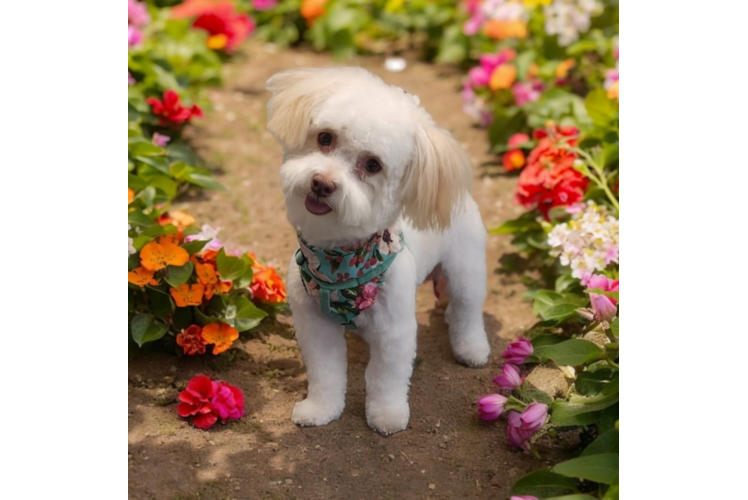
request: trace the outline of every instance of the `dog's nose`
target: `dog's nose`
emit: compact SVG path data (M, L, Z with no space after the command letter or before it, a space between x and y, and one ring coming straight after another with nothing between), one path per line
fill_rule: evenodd
M330 196L336 189L337 187L335 183L329 179L319 175L315 175L312 179L311 188L315 195L322 198Z

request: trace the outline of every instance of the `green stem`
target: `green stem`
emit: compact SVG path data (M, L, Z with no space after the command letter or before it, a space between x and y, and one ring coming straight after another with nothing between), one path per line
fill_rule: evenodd
M615 197L608 185L603 171L603 167L599 166L587 152L575 147L567 146L568 150L582 157L587 164L594 170L596 175L592 175L591 171L589 176L597 186L601 188L605 193L612 205L615 207L617 214L620 212L618 200Z

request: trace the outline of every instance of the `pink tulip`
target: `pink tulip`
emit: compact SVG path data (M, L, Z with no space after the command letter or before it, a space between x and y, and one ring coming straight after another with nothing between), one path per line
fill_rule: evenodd
M616 306L610 301L615 300L610 297L598 294L590 293L591 306L594 312L594 318L599 321L611 321L616 316L617 310Z
M518 365L524 363L527 357L533 353L533 349L532 345L528 339L522 336L520 336L518 340L510 343L502 355L506 363Z
M507 398L498 394L492 394L481 397L478 401L478 409L480 418L485 421L492 421L498 419L503 411L505 403L507 402Z
M520 413L511 410L508 415L507 438L510 445L527 450L529 450L529 440L533 433L521 429L520 424Z
M538 497L537 497L529 495L516 496L517 495L510 497L510 500L539 500Z
M527 406L519 417L520 426L523 431L534 433L541 429L545 424L546 418L547 420L548 409L547 405L540 403L536 403L534 402Z
M524 379L521 377L519 368L517 366L510 364L504 364L501 375L493 378L493 381L502 388L511 390L521 385Z

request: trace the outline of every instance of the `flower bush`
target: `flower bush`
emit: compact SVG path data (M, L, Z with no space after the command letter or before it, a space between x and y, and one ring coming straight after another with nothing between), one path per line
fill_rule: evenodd
M285 286L275 269L261 265L254 255L226 249L217 237L218 229L205 225L198 229L194 218L185 212L171 208L172 201L190 186L211 189L224 189L181 136L184 126L202 117L202 108L197 103L205 87L220 83L221 59L216 51L231 52L251 32L252 20L228 1L190 0L171 9L162 9L133 0L128 0L128 20L130 28L128 60L128 171L128 317L130 341L140 346L157 340L185 355L226 352L241 334L257 326L272 308L285 301ZM212 418L204 415L200 419L199 427ZM271 5L266 1L261 7L267 8Z

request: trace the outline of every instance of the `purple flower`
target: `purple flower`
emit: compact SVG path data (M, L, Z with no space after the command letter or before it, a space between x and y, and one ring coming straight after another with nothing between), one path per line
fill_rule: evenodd
M157 146L161 147L165 147L170 140L170 136L163 135L155 131L152 137L152 143Z
M481 397L478 401L478 409L480 418L485 421L492 421L498 419L503 411L505 403L507 402L507 398L498 394L492 394Z
M520 336L518 340L510 343L502 355L506 363L518 365L524 363L527 357L533 353L533 348L531 343L527 338Z
M493 381L499 386L503 388L512 390L522 384L523 378L520 374L519 368L515 365L509 364L504 364L501 375L494 377Z
M617 309L613 302L611 302L613 299L604 295L590 293L591 304L594 314L595 319L602 321L611 321L616 315Z
M254 9L258 11L262 11L269 10L273 8L278 4L278 0L253 0L252 4Z
M142 41L143 37L141 32L134 26L130 25L128 28L128 46L131 47L138 45Z

